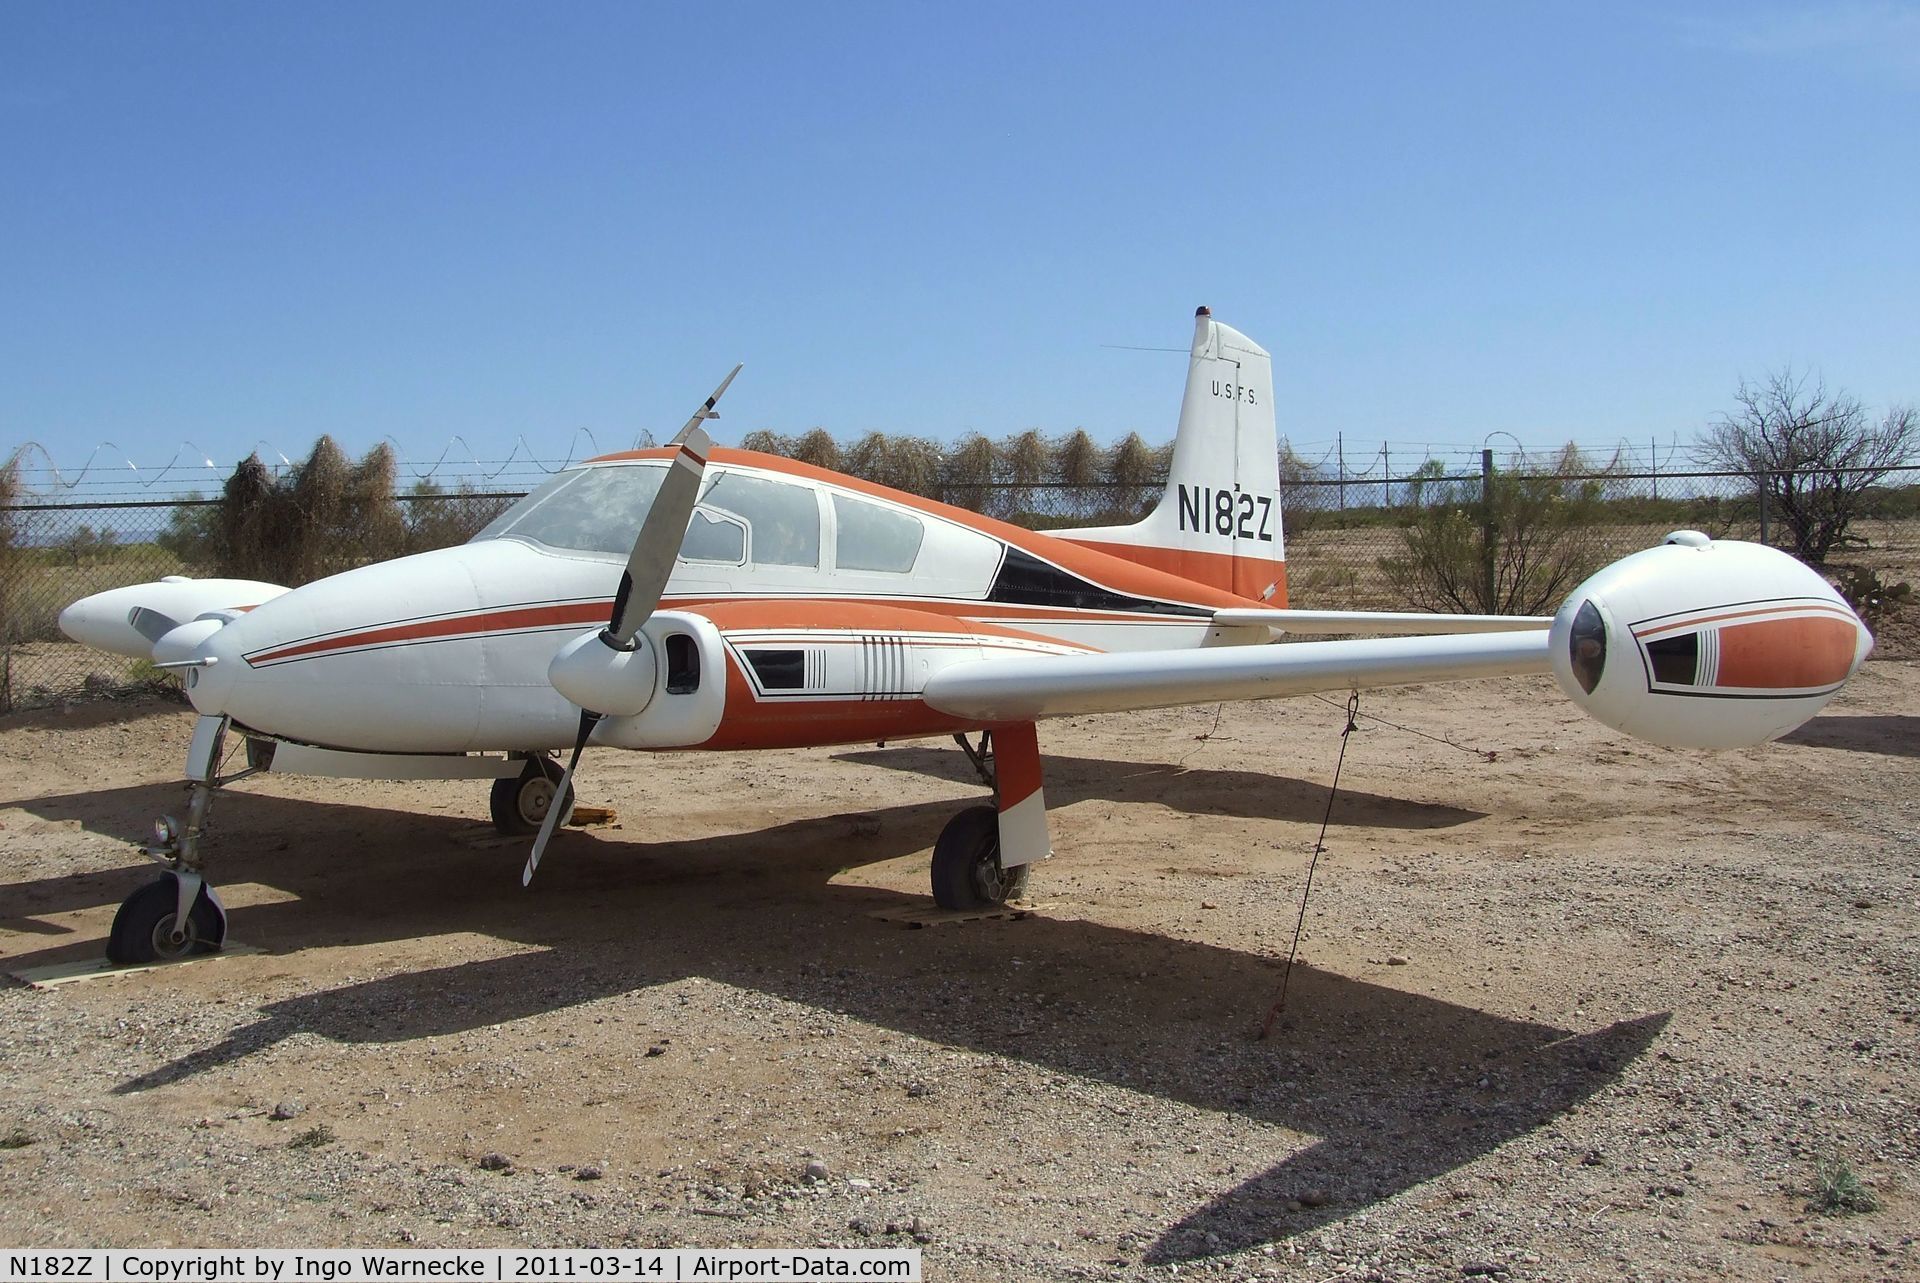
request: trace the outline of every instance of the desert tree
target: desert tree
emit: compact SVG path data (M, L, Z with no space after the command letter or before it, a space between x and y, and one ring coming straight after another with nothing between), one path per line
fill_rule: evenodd
M1920 417L1912 407L1893 407L1876 421L1860 399L1842 389L1829 389L1817 373L1795 372L1789 366L1755 381L1742 380L1734 395L1735 407L1708 426L1695 448L1703 463L1748 475L1773 517L1789 532L1793 552L1808 563L1824 564L1835 548L1856 541L1848 529L1861 514L1870 491L1892 470L1920 454Z
M69 561L70 566L77 568L110 555L117 544L117 537L113 531L103 527L98 529L84 523L57 544L57 548Z

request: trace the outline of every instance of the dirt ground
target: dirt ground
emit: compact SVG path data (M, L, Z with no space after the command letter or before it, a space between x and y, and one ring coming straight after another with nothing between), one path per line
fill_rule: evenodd
M923 1245L928 1279L1236 1278L1893 1279L1919 1276L1920 1020L1920 665L1874 662L1822 718L1762 752L1711 755L1650 749L1585 720L1546 680L1504 680L1369 694L1352 737L1283 1018L1267 1041L1253 1036L1276 993L1343 726L1338 703L1302 700L1063 721L1043 726L1056 856L1034 876L1035 917L912 930L874 914L924 904L929 847L947 817L984 793L957 750L941 743L752 755L589 756L582 798L618 807L622 827L565 831L523 892L524 843L493 839L482 786L253 779L221 798L212 865L247 953L42 991L0 981L0 1240L10 1245ZM8 970L98 955L117 902L150 874L127 843L178 801L189 714L159 703L44 711L0 720L0 949ZM1842 1163L1880 1210L1823 1216L1808 1205Z

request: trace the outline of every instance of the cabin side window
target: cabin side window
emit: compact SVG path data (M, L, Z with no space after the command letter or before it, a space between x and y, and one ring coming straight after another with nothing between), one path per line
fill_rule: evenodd
M716 479L701 500L703 506L738 515L749 527L748 555L755 564L817 567L820 562L821 522L814 488L727 471Z
M686 560L739 565L745 561L746 529L738 520L695 509L680 551L680 557Z
M901 573L912 571L924 537L924 526L917 517L882 505L836 493L833 497L837 530L836 545L836 565L839 569Z

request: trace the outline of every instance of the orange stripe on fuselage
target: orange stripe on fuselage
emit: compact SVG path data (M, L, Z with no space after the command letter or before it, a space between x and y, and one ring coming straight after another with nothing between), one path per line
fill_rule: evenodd
M1124 560L1205 585L1231 583L1236 594L1267 607L1284 608L1288 602L1285 563L1274 559L1167 547L1076 540L1062 535L1059 541ZM1272 595L1262 598L1271 584Z
M725 634L751 630L827 630L862 631L890 636L910 632L1009 637L1049 645L1088 649L1043 634L920 609L915 606L833 599L772 601L749 599L728 602L711 602L698 610Z
M945 622L940 630L962 630L973 621L1012 621L1028 631L1042 631L1049 622L1078 623L1128 623L1158 626L1172 624L1203 627L1209 622L1202 617L1000 604L978 600L891 598L788 598L693 596L685 598L670 598L663 602L664 609L688 609L714 618L714 612L725 610L729 621L724 627L782 627L804 614L810 620L818 618L814 610L852 613L861 610L914 613ZM805 625L809 627L867 627L863 624L834 623L830 619Z
M1719 630L1720 657L1714 685L1723 688L1772 689L1800 689L1832 686L1844 681L1852 668L1859 631L1853 623L1828 615L1766 620L1728 626Z
M713 736L699 747L709 749L748 749L811 747L952 734L975 728L974 724L934 709L918 698L876 701L859 699L759 701L736 659L729 653L726 669L726 703L722 723Z
M305 642L246 657L249 664L271 663L341 649L434 639L452 639L464 636L551 626L604 623L610 611L610 601L508 608L484 613L390 625Z
M1118 551L1107 551L1029 530L970 511L779 456L730 448L715 448L711 462L752 467L876 497L966 526L1043 558L1080 577L1129 596L1177 602L1218 609L1273 605L1254 596L1233 593L1132 559ZM672 448L658 448L598 456L587 464L638 459L672 458ZM1124 553L1141 551L1129 546Z

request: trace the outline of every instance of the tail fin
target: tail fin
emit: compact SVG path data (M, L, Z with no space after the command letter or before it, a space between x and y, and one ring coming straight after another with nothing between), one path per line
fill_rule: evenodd
M1166 490L1155 510L1135 525L1055 531L1059 537L1253 599L1283 607L1287 601L1270 354L1237 331L1216 321L1204 306L1198 310L1190 364Z

